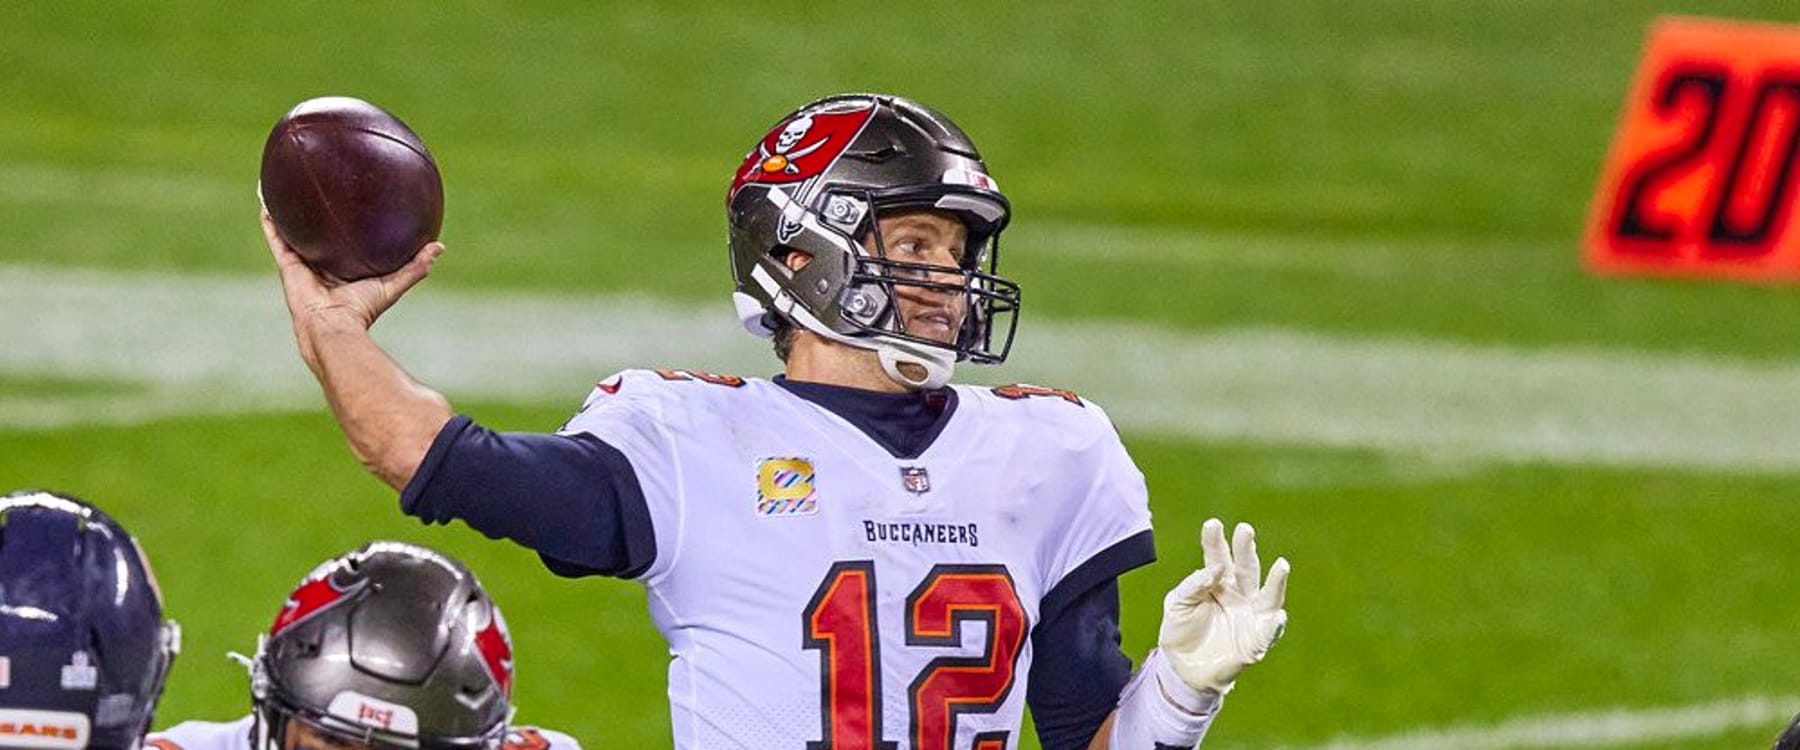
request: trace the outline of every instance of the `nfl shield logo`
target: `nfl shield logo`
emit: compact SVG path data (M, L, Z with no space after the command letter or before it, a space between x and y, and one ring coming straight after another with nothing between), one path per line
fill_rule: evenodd
M930 491L930 479L927 469L923 467L900 467L904 489L915 494L922 494Z

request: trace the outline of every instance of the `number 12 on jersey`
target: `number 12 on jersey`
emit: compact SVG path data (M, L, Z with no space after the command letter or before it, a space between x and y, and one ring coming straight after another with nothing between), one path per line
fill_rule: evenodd
M990 713L999 709L1014 684L1016 664L1030 627L1010 575L1004 566L939 564L913 590L906 600L905 643L908 648L955 648L963 646L960 626L971 621L986 623L986 641L981 656L941 656L930 661L909 685L910 737L913 750L1005 750L1008 731L980 733L971 748L954 748L957 716L967 713ZM876 614L876 573L873 561L846 561L833 564L803 613L804 648L820 651L822 740L807 743L808 750L894 750L899 743L881 740L882 718L879 623Z

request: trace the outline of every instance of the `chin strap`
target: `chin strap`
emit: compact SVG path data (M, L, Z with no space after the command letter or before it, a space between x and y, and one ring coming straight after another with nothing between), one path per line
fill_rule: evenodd
M885 373L896 382L911 389L933 389L940 388L947 384L953 372L954 358L947 352L940 354L898 349L890 343L870 347L877 352L879 361ZM913 378L906 375L904 370L911 366L924 374L921 378Z
M915 346L880 336L849 336L835 332L814 316L787 291L779 287L763 268L757 267L751 275L772 297L774 311L787 317L806 330L841 344L876 352L884 372L897 383L912 389L933 389L942 387L948 383L954 371L955 353L926 346ZM734 302L741 322L750 333L764 337L771 335L761 319L765 309L754 298L740 292L734 294ZM916 378L906 375L904 369L917 368L924 376Z

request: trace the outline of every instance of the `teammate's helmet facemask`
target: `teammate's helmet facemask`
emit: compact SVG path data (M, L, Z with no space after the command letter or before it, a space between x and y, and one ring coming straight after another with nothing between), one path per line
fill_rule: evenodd
M947 118L914 102L891 96L843 95L811 103L783 120L747 157L728 196L732 256L740 318L751 332L767 336L782 318L832 340L876 351L889 376L910 387L938 387L947 382L954 361L997 364L1006 358L1016 329L1019 286L998 275L998 239L1010 217L1010 203L995 187L972 143ZM917 209L944 211L962 220L968 237L959 269L909 262L891 257L878 229L882 215ZM968 302L955 342L943 342L909 332L896 307L896 294L907 290L960 295ZM796 250L812 259L796 272L782 258ZM922 378L901 368L908 363L922 370Z

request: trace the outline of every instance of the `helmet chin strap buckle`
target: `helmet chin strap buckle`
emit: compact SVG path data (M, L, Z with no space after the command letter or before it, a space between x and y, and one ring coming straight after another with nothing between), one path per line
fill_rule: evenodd
M948 383L954 368L954 358L946 353L942 355L902 351L889 345L876 348L879 361L885 373L896 382L911 389L939 389ZM918 378L907 374L908 369L919 373Z

